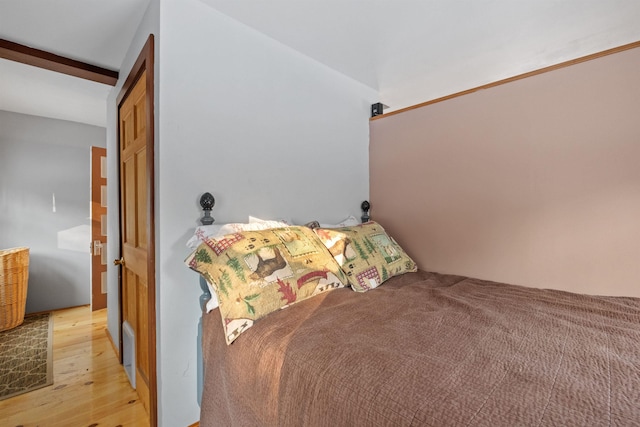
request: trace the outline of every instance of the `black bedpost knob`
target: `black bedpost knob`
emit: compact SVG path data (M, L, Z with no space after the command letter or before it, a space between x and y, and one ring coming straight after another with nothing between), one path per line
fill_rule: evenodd
M200 222L204 225L209 225L213 224L214 220L210 213L215 204L215 200L212 194L207 192L201 196L200 200L200 204L204 212L204 215Z
M212 209L215 204L215 200L212 194L208 192L207 192L202 195L200 199L200 203L201 207L205 210L212 210Z
M369 213L370 207L370 203L366 200L362 202L361 207L363 214L361 218L362 223L367 223L370 219Z

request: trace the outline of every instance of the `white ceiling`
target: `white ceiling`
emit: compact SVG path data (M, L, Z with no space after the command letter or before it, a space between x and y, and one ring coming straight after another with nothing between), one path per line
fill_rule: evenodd
M200 0L231 17L378 91L380 101L394 109L402 108L604 50L640 40L640 0L321 0L248 0L240 1L218 0Z
M224 14L377 91L382 101L394 110L561 62L640 40L640 0L394 0L199 0ZM0 0L0 37L19 43L111 69L118 69L149 0ZM105 126L108 86L0 60L0 109L76 121Z
M150 0L0 0L0 38L112 70L118 70L139 23ZM106 123L106 102L111 86L85 80L2 59L0 63L0 109L22 113L80 122L104 127Z

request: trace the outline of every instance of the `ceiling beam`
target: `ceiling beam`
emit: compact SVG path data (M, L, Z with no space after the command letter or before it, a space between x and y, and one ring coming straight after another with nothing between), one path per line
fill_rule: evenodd
M36 49L6 40L0 38L0 58L6 59L77 77L112 86L116 85L118 78L118 72L64 57L48 52Z

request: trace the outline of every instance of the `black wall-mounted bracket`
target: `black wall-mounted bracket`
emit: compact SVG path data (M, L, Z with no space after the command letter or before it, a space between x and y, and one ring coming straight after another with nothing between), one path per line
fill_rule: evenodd
M379 102L371 105L371 117L376 117L374 116L382 115L385 108L389 107Z

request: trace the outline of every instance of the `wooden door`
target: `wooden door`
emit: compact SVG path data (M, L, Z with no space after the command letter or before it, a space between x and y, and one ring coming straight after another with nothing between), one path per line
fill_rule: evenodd
M120 104L119 111L121 238L121 278L122 320L128 322L134 331L135 339L136 388L139 396L154 423L156 407L155 336L155 278L153 234L153 139L148 137L149 128L148 114L150 106L147 94L147 71L143 71L139 76Z
M91 251L92 255L91 268L91 307L92 311L106 308L107 304L107 292L106 285L107 263L106 253L107 233L106 227L107 203L107 182L106 149L92 146L91 149Z

